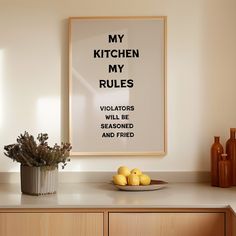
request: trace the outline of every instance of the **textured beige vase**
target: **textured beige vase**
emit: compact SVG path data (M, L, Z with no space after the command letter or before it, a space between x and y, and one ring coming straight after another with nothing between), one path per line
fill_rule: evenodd
M57 189L58 181L58 169L56 168L52 170L48 169L44 167L34 167L22 166L21 164L21 189L22 193L27 194L34 195L38 195L51 194L56 193Z

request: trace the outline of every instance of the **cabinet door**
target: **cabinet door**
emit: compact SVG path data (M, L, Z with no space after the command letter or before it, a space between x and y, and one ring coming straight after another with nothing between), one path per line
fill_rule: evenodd
M225 231L224 226L224 220L225 216L224 213L109 213L109 236L175 236L223 236Z
M103 236L103 213L0 213L0 236Z
M236 236L236 215L232 214L232 236Z

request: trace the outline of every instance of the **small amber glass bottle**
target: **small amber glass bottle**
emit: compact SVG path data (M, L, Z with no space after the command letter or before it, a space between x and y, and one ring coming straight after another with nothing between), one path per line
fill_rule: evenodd
M231 164L230 160L227 159L227 154L221 154L221 158L219 162L219 186L223 188L230 187L231 185Z
M214 138L214 142L212 146L211 147L211 185L214 186L219 186L219 162L221 155L223 152L223 147L220 143L220 138L219 136L215 136Z

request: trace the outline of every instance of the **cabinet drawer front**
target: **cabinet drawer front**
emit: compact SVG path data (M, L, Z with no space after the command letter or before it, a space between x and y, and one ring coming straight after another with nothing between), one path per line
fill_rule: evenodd
M0 213L0 236L103 236L103 213Z
M223 213L109 213L109 236L175 236L223 236L225 232L225 228L224 224L225 214Z

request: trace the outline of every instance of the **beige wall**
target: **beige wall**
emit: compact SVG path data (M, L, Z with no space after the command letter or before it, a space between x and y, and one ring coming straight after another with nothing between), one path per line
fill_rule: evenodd
M48 132L53 143L66 139L68 135L67 122L68 56L67 17L72 16L145 15L166 15L168 19L168 132L168 154L164 157L85 157L73 158L66 171L86 170L114 170L119 165L138 166L146 170L167 171L197 171L209 169L209 148L214 135L218 134L222 136L224 143L228 133L229 127L236 127L236 0L230 0L133 0L43 0L39 1L25 0L0 0L0 165L0 171L17 171L19 166L3 156L3 146L13 142L19 133L27 130L35 134L39 132Z

